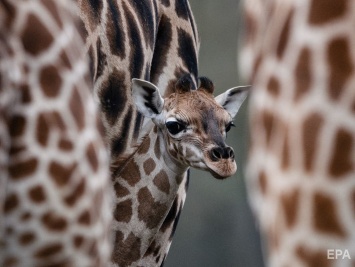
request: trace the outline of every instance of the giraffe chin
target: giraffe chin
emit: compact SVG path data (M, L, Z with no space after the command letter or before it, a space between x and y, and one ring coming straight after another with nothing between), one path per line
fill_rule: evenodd
M235 174L237 170L237 166L235 161L233 159L232 163L231 160L221 160L223 161L207 163L206 165L208 169L207 169L212 175L214 177L217 179L222 180L227 178Z

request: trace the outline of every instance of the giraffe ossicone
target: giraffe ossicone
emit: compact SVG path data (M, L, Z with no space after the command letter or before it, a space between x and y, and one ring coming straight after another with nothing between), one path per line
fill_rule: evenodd
M175 165L185 170L190 167L209 171L213 176L219 179L227 178L235 173L237 169L233 149L225 143L226 134L233 125L233 119L247 96L249 91L250 86L242 86L232 88L221 94L216 97L213 96L213 83L208 79L204 77L200 78L201 84L197 90L193 90L193 83L189 76L185 75L176 82L176 92L172 94L164 99L159 92L159 88L147 81L139 79L132 79L132 95L137 108L141 114L151 119L164 136L167 154Z

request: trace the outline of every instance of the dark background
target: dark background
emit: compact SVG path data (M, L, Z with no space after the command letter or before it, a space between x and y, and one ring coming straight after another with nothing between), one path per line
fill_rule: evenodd
M191 174L188 195L174 239L164 267L263 267L261 256L261 247L254 219L250 211L245 188L245 167L247 152L248 137L247 116L247 103L244 103L235 120L236 127L229 132L227 143L235 149L238 168L236 175L224 181L215 180L209 173L193 170ZM242 26L241 5L238 0L190 0L190 4L195 17L201 42L199 61L199 75L209 77L214 83L217 90L215 96L232 87L244 84L238 77L237 50L239 33Z

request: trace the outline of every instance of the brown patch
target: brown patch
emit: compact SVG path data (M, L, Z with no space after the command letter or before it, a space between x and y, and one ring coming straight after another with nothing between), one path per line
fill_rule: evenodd
M286 20L284 24L283 23L283 28L280 35L279 41L277 45L277 49L276 52L279 59L281 59L283 56L287 46L290 36L290 29L293 16L293 11L290 11Z
M352 154L353 148L353 135L345 129L339 129L335 137L334 144L334 150L331 156L329 167L329 172L333 178L338 178L349 173L353 170L353 158Z
M22 152L27 151L27 148L26 147L21 145L17 146L14 145L16 144L11 144L10 150L9 151L9 155L11 156L15 156L21 153ZM0 146L1 148L1 143Z
M250 12L246 11L245 14L245 32L246 34L245 39L247 43L251 43L255 41L257 32L257 26L258 24L254 18L253 14Z
M19 262L17 258L13 256L6 256L3 261L4 266L9 267L13 267L18 266Z
M14 138L21 136L22 136L25 130L26 125L26 121L24 117L20 115L14 115L11 119L9 123L9 129L11 137Z
M282 168L283 170L287 170L289 168L290 162L290 153L289 136L289 130L287 126L285 126L284 137L282 151L282 157L281 161Z
M30 232L28 232L21 234L19 237L19 243L24 246L28 245L34 241L35 239L35 234Z
M157 137L155 145L154 150L155 155L158 160L161 158L160 143L160 139L158 138Z
M42 187L43 186L38 185L29 190L29 196L32 201L36 203L40 203L46 200L46 195Z
M51 17L54 18L57 23L57 26L58 24L59 28L62 28L63 24L62 23L60 14L58 14L58 10L57 6L56 6L54 1L48 1L44 0L40 2L47 8L47 10L51 13Z
M352 75L354 66L351 60L351 55L348 41L349 43L348 37L339 37L332 40L329 44L327 50L327 59L330 69L329 86L328 91L331 97L336 101L342 93L345 85L348 80Z
M335 235L341 238L345 238L346 234L341 224L338 219L337 209L333 199L320 193L315 193L313 201L314 201L312 214L314 214L313 223L314 227L316 230L329 235Z
M97 156L97 154L95 150L94 144L91 142L88 146L86 152L87 157L89 161L93 171L96 173L98 171L99 163Z
M16 180L26 178L31 175L36 171L38 163L38 160L34 158L30 158L21 162L15 163L10 164L9 169L9 173L11 177L11 179Z
M27 104L31 102L32 100L30 89L28 85L29 84L25 84L20 86L21 98L21 103L23 104Z
M60 147L58 148L64 151L72 151L74 146L72 142L70 140L63 138L59 141L58 147Z
M74 171L77 166L77 163L74 163L69 166L65 166L59 163L52 161L49 166L49 172L51 176L51 177L58 186L62 186L67 185Z
M64 50L63 50L60 55L59 58L60 58L62 63L66 68L70 69L72 68L70 59L69 58L66 51Z
M55 111L51 113L49 113L50 119L50 120L52 123L52 125L55 125L59 130L64 131L66 130L66 127L64 122L61 116L61 114Z
M43 68L40 74L40 81L41 87L43 92L46 97L54 98L57 97L60 91L62 83L62 79L58 71L57 67L53 66L54 65L50 65Z
M154 160L150 158L146 160L143 165L144 170L146 174L147 175L149 176L154 170L156 166L156 164Z
M342 18L345 14L348 7L347 6L347 2L349 1L343 0L336 1L330 0L312 0L311 3L309 16L308 20L310 24L320 25L321 24L332 22L333 20Z
M264 126L266 141L266 145L269 146L271 139L272 135L272 131L274 131L276 126L276 121L273 113L269 111L265 110L262 114L263 126Z
M131 219L133 211L132 210L132 204L133 204L131 199L128 199L117 204L115 208L113 216L114 216L115 220L119 222L123 222L128 223Z
M46 146L48 141L49 135L49 130L50 128L47 121L47 117L46 114L39 114L37 121L36 134L38 142L43 146Z
M73 239L74 246L77 248L79 248L84 242L84 237L80 235L75 235Z
M329 267L332 262L333 261L331 261L327 259L327 255L325 251L315 251L308 247L304 246L298 246L295 251L298 258L299 258L305 263L307 267L321 267L319 266L325 267Z
M178 196L176 196L172 205L169 210L168 214L165 217L163 223L160 228L159 231L163 233L167 231L169 228L170 235L169 240L172 238L176 228L179 218L182 206L179 207L179 205Z
M25 23L26 27L23 32L21 36L24 48L29 53L35 56L48 49L54 39L48 30L42 23L42 22L38 20L38 16L31 14L28 17L27 23Z
M37 123L36 128L36 137L39 144L46 148L49 137L50 133L50 129L56 128L62 132L66 131L66 127L63 120L62 119L61 115L57 112L50 112L46 113L42 113L38 115ZM67 143L65 139L61 139L59 144L62 149L67 148L69 149L70 144Z
M112 262L116 263L120 266L129 266L134 262L140 259L141 255L140 253L141 243L141 239L137 237L132 233L131 232L125 240L124 241L124 236L122 232L118 231L115 234L114 246L112 256L111 258ZM122 255L126 255L123 258Z
M275 97L279 96L280 92L280 85L278 79L276 77L272 76L269 80L267 86L267 90L271 95Z
M309 92L311 84L312 79L311 56L311 52L309 48L305 47L300 51L294 74L296 83L295 97L295 101L299 101L305 94Z
M122 179L126 180L129 185L132 186L133 186L140 181L140 176L139 169L138 165L133 161L135 160L130 160L123 170L121 171L120 175Z
M63 247L63 245L58 243L59 244L53 244L44 246L37 250L34 255L37 258L46 258L54 256L56 254L57 254L62 251Z
M150 138L147 136L144 140L140 147L138 151L139 154L144 155L142 154L147 154L149 150L150 146Z
M78 219L78 222L81 224L86 225L90 225L91 221L91 218L90 213L87 209L86 211L82 212Z
M298 212L299 207L300 193L299 189L296 189L292 192L288 192L284 194L281 196L281 200L282 208L283 208L286 220L286 225L287 223L288 228L292 228L295 224L297 220Z
M144 253L144 257L145 257L155 254L155 252L156 252L159 247L160 250L160 246L156 244L156 242L154 239L153 241L148 248L145 254ZM153 255L155 256L157 255Z
M121 198L130 194L129 190L120 184L121 183L116 182L114 185L114 188L116 195L117 198Z
M319 138L320 133L324 122L323 118L318 114L317 113L313 113L306 118L303 124L302 130L303 140L303 148L304 158L303 156L304 163L304 167L307 172L312 172L313 170L316 157L317 141Z
M6 227L5 228L5 233L8 235L13 235L14 233L15 232L13 227L12 226L8 226Z
M74 187L71 194L64 198L65 203L69 206L72 206L76 204L76 203L83 195L85 191L86 185L85 180L83 177L80 182Z
M19 204L19 200L17 196L15 194L11 194L6 197L4 205L4 210L5 214L12 212L13 210L17 208Z
M268 179L266 173L263 171L261 171L258 176L259 186L262 194L265 195L267 193L268 189Z
M80 130L82 130L84 128L85 124L85 116L84 107L82 101L82 99L78 91L78 88L75 87L72 92L72 93L69 106L72 114L74 118L79 129Z
M168 210L167 206L158 202L155 202L153 197L151 193L147 187L141 189L138 193L138 200L139 204L138 209L138 217L141 221L145 222L147 227L151 229L153 229L159 225L161 223L162 219L166 214Z
M17 13L17 11L16 6L15 6L8 1L2 1L2 9L4 9L7 11L2 13L4 25L4 29L10 29L13 22L14 21L16 21Z
M61 216L51 211L49 211L43 215L41 219L42 223L48 230L57 231L65 231L67 227L67 221Z
M32 217L31 213L27 212L24 212L21 216L21 220L22 222L26 222L30 220Z
M155 177L153 181L153 182L158 189L167 194L169 194L170 190L170 185L168 176L164 170L161 170Z

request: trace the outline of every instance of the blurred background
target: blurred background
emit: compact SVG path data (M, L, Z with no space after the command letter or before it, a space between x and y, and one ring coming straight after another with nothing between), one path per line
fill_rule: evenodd
M235 149L238 168L236 175L224 181L215 180L209 173L193 170L191 174L188 195L173 242L164 267L263 267L259 235L247 199L245 187L245 169L248 139L247 116L248 103L244 103L235 120L236 127L229 132L227 143ZM241 4L239 0L190 0L190 4L195 17L201 42L199 61L199 75L209 77L214 83L217 90L215 95L237 85L242 85L243 81L238 77L237 53L238 39L242 27Z

